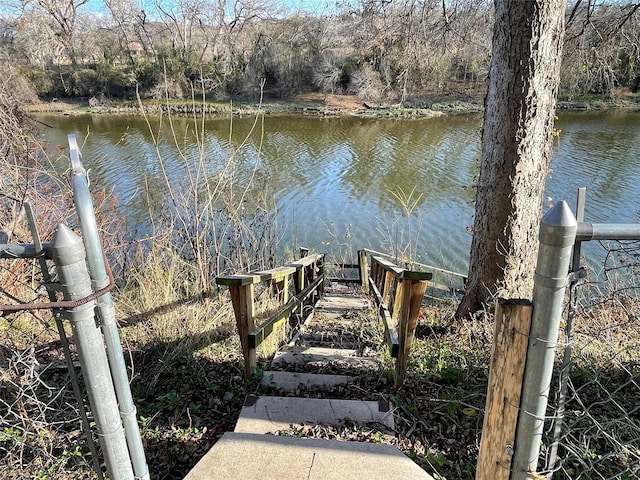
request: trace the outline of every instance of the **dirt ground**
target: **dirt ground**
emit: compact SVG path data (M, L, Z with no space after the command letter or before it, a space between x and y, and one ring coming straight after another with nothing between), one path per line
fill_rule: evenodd
M226 114L232 111L243 114L255 114L259 109L272 114L285 113L325 115L357 115L387 117L410 116L429 116L447 114L478 113L482 111L483 100L481 95L462 95L452 94L440 96L426 93L422 96L410 99L405 106L369 104L355 95L343 94L324 94L317 91L297 94L285 99L266 96L262 102L241 101L233 102L206 102L205 113L213 115ZM106 105L90 108L86 98L63 98L65 99L44 100L34 104L26 105L24 109L27 113L40 112L73 115L88 113L97 113L134 115L139 114L139 103L134 100L110 102ZM640 104L640 96L626 92L617 92L613 99L591 98L572 98L558 101L558 111L571 110L637 109ZM171 113L182 114L194 108L193 102L185 101L171 101L168 106ZM146 106L160 105L161 102L144 100Z
M339 110L345 112L360 110L366 108L361 99L354 95L323 94L318 92L313 93L307 93L296 95L293 100L296 103L305 103L314 104L328 110Z

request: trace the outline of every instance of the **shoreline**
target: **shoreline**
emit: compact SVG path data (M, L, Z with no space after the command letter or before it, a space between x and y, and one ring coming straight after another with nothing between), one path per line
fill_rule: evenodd
M369 118L426 118L450 115L482 113L484 98L479 96L469 97L455 95L426 97L408 102L403 106L387 104L377 105L363 101L352 95L327 95L313 93L298 95L286 100L274 99L258 102L243 100L216 101L169 101L145 100L141 102L146 115L153 116L168 114L181 116L200 115L215 117L234 115L241 116L262 113L266 115L308 115L328 117L348 115ZM48 101L44 100L23 107L26 113L51 113L65 115L97 114L142 116L139 102L130 100L122 101L103 101L98 104L92 99L80 98ZM593 96L583 98L558 100L556 108L557 112L576 111L630 110L640 112L640 94L628 94L614 99L605 99Z

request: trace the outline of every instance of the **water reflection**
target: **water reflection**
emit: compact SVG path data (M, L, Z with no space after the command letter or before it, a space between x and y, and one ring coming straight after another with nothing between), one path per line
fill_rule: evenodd
M593 222L612 223L637 222L639 208L638 187L640 180L640 112L608 112L604 113L564 114L557 123L557 128L561 130L554 154L553 172L547 184L549 195L559 199L569 197L581 186L586 186L588 193L586 211L586 219Z
M43 131L49 143L65 145L67 132L87 139L82 149L86 166L91 169L93 182L113 186L122 212L134 226L149 227L149 218L163 203L166 175L178 189L184 187L190 175L214 182L218 174L232 175L240 186L250 186L250 196L272 195L277 205L279 221L284 228L283 242L289 246L295 243L320 251L367 247L384 251L407 244L402 202L389 191L409 193L414 189L420 196L412 216L414 236L418 234L420 260L465 272L471 237L467 229L473 222L473 177L478 173L481 119L479 115L406 120L269 116L256 123L253 117L206 120L203 132L189 119L153 120L148 124L141 118L100 115L85 115L69 117L41 115L39 119L55 128ZM546 192L553 200L566 199L573 205L576 187L588 186L587 220L598 222L628 222L637 220L640 140L640 113L563 114L557 124L559 133Z

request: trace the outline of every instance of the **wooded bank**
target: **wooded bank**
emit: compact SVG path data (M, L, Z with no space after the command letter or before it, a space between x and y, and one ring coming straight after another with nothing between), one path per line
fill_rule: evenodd
M120 0L108 0L90 5L84 0L18 2L0 17L2 61L28 80L38 95L50 98L91 97L102 94L111 99L133 99L138 93L144 98L190 98L193 92L213 99L258 98L261 90L273 97L289 98L299 92L348 93L371 105L389 104L408 105L415 98L444 95L483 96L491 52L493 11L491 2L468 0L445 2L433 0L406 0L387 2L364 0L341 2L330 8L317 7L314 11L287 11L266 0L230 3L222 0L179 0L170 8L158 1L143 6ZM620 87L636 92L640 87L640 4L631 1L611 3L579 0L568 3L560 96L572 100L582 94L596 94L613 99Z

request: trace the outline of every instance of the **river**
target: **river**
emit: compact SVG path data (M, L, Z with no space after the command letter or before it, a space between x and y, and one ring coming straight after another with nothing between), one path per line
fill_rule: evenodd
M66 116L39 114L36 118L52 128L42 128L43 137L52 145L66 145L66 134L75 133L82 145L83 160L95 184L112 186L121 213L138 233L148 228L165 184L162 165L175 188L184 187L186 162L198 162L203 157L208 175L230 167L240 185L251 185L250 195L265 195L276 200L282 247L296 248L300 246L337 255L364 247L386 252L400 250L411 242L417 245L417 258L421 262L466 273L473 220L474 179L479 169L481 118L478 114L422 119L373 119L348 116L326 118L307 116L267 116L252 129L254 117L205 120L200 152L195 144L196 129L200 136L202 124L183 118L173 119L173 133L165 118L162 125L136 117L101 115ZM577 187L587 186L586 221L609 223L637 222L640 209L640 112L611 112L562 113L556 123L558 134L546 190L545 206L565 198L573 208Z

